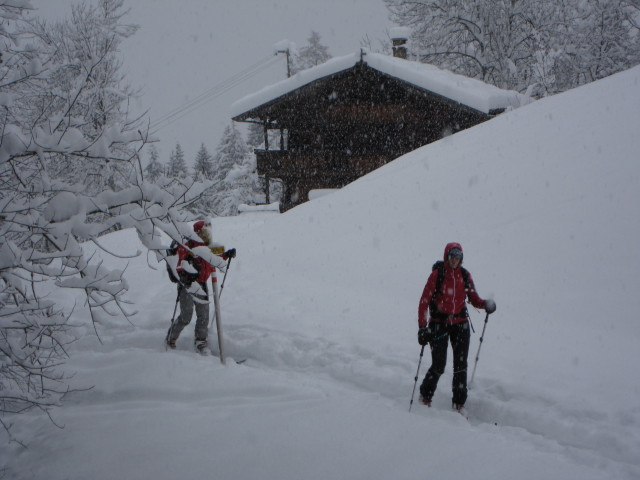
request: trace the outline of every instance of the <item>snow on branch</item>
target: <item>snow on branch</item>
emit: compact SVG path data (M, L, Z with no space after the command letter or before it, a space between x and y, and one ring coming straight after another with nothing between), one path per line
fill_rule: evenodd
M12 32L0 29L0 36L11 49L11 59L3 58L0 68L0 424L7 429L10 422L1 421L4 416L38 408L48 413L69 389L61 367L67 355L67 345L75 341L86 323L98 336L114 317L128 320L137 313L126 296L129 288L125 270L107 268L93 246L108 254L99 236L123 228L135 228L143 245L161 260L165 257L162 238L182 239L190 233L190 217L183 209L215 186L215 181L154 184L144 181L138 154L148 140L148 132L140 126L144 118L132 120L127 116L131 94L119 71L119 43L136 30L120 25L122 0L106 0L95 7L83 4L73 8L74 20L51 25L21 18L20 10L30 8L29 2L0 2L0 21L12 19L19 28ZM77 301L69 308L57 303L65 290ZM27 34L30 42L22 42L21 34ZM68 320L74 311L74 325ZM76 313L76 304L84 309Z

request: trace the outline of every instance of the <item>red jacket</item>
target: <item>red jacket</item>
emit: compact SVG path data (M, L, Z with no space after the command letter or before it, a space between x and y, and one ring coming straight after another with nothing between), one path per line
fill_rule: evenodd
M438 270L433 270L428 279L419 302L418 315L419 328L427 325L427 317L431 300L435 296L435 304L439 313L453 316L446 319L446 323L461 323L467 320L467 316L463 316L467 296L472 305L477 308L484 308L484 301L476 292L471 273L468 277L470 287L469 292L465 292L465 285L460 266L454 269L448 264L448 253L451 248L456 247L463 250L459 243L450 243L445 246L444 257L444 277L440 293L435 292L438 274ZM428 321L439 322L443 319L431 317Z

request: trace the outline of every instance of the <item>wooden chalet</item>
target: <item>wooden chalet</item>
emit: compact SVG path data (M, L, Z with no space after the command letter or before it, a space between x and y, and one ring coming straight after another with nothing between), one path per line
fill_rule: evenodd
M448 135L480 123L505 110L519 104L522 96L512 91L505 91L479 81L447 72L433 66L378 54L360 52L331 60L264 89L233 104L233 121L261 123L265 132L265 149L256 150L258 174L280 179L284 186L282 209L286 210L306 201L310 190L342 187L403 154ZM278 130L277 141L273 140L273 130Z

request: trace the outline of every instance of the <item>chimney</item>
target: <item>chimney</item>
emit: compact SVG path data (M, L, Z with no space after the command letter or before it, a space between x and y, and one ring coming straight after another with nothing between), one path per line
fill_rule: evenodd
M407 41L411 32L410 27L394 27L390 29L390 36L392 41L393 49L393 56L398 58L407 59Z

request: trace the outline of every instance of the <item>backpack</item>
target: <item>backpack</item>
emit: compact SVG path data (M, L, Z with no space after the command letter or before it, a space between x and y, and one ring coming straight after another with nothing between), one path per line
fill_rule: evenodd
M435 298L437 294L442 293L442 287L444 280L444 261L438 260L432 267L432 271L438 270L438 275L436 281L436 285L435 290L429 305L430 313L432 317L437 316L443 314L438 314L437 307L435 303ZM464 267L460 266L461 273L464 281L465 292L468 292L471 288L469 278L469 273ZM466 316L466 307L465 307L463 312Z
M172 257L177 255L179 244L176 240L172 240L170 247L166 251L166 256L165 260L166 262L166 266L169 278L172 283L180 283L178 279L176 278L169 260L168 261L168 257Z

